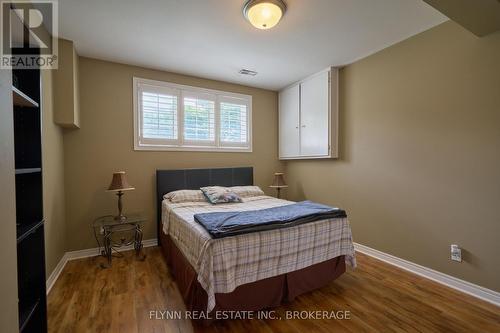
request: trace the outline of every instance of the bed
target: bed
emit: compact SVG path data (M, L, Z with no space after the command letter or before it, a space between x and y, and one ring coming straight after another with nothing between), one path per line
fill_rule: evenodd
M245 197L242 203L212 205L207 202L189 202L173 203L162 198L166 193L183 189L198 189L205 186L253 186L253 167L248 167L234 168L167 170L157 170L157 199L158 215L157 228L159 244L186 304L187 310L204 312L245 310L252 311L278 306L284 302L291 301L300 294L322 287L345 272L346 262L353 267L356 265L350 227L347 218L317 221L288 228L262 231L217 239L211 238L207 231L192 218L194 214L219 211L240 211L261 209L286 205L292 202L261 195Z

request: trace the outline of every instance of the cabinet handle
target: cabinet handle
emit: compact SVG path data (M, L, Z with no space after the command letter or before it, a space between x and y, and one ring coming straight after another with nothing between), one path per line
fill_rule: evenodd
M300 127L297 126L294 128L298 129Z
M303 128L307 127L305 126L307 125L302 125Z

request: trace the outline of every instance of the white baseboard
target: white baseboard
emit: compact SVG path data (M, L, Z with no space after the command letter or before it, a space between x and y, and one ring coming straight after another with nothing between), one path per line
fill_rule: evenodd
M65 252L64 254L46 281L46 291L47 295L48 295L53 286L59 277L59 276L63 270L68 260L67 252L66 254Z
M400 268L436 282L470 295L498 306L500 306L500 293L474 284L457 278L440 272L414 263L394 256L371 248L361 244L354 243L355 250Z
M94 248L88 249L66 252L68 259L69 260L73 260L77 259L90 257L94 256L99 255L99 248ZM143 247L147 247L156 246L157 244L157 239L151 239L147 240L143 240ZM127 251L133 249L133 244L116 249L119 252Z
M84 258L91 257L99 255L99 248L92 248L88 249L66 252L62 257L48 278L46 282L46 293L48 294L59 277L65 266L67 262L72 260ZM143 247L151 247L157 245L157 239L149 239L143 241ZM117 249L118 252L128 251L133 249L133 245L131 245L122 247Z
M500 307L500 293L474 284L437 271L411 262L354 242L355 250L405 270L465 293L496 305ZM83 258L95 256L99 254L99 248L92 248L83 250L66 252L50 275L46 282L47 295L49 293L68 261ZM143 241L143 247L157 246L157 239L149 239ZM133 249L133 245L117 249L119 252Z

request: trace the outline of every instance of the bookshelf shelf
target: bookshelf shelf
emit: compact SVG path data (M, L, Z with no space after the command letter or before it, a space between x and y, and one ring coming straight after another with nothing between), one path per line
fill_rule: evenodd
M45 255L43 210L42 147L41 109L39 104L41 93L40 69L13 69L12 73L15 78L16 86L12 86L13 103L15 172L16 202L17 258L19 327L19 332L47 332L47 313L45 275Z
M28 107L39 107L39 104L27 95L17 88L13 86L12 88L13 92L13 103L15 106Z

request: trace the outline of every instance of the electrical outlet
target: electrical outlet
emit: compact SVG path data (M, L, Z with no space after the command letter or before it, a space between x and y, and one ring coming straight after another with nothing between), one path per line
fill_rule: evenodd
M461 249L458 245L454 244L452 244L451 247L451 260L459 262L462 262L462 258Z

